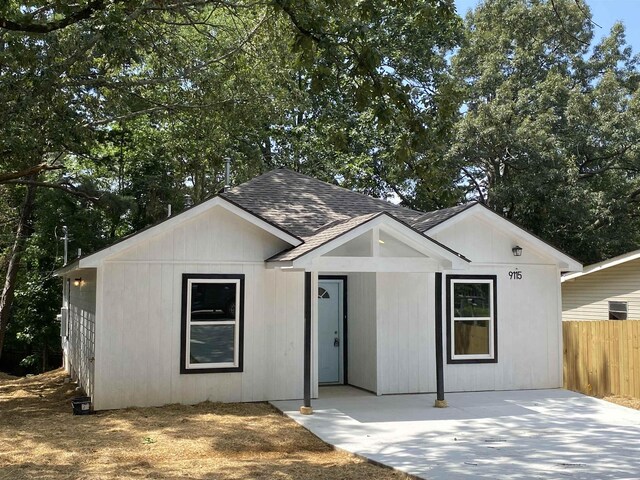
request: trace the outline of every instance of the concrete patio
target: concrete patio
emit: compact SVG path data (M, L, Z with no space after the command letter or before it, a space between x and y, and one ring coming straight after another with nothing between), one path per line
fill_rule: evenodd
M321 387L319 398L313 401L314 414L306 417L297 412L301 401L272 402L274 406L327 442L340 448L421 478L447 480L477 478L507 479L640 479L640 412L566 390L544 390L447 394L448 409L433 409L435 394L378 396L350 387Z

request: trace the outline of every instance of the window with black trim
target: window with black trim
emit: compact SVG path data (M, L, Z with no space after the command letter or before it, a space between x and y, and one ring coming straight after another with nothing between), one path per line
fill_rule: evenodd
M204 373L242 371L243 347L244 275L224 274L183 274L181 356L181 373Z
M609 320L626 320L628 312L628 305L626 301L608 301L609 311Z
M447 279L447 339L448 363L497 363L496 276L475 276L449 275Z

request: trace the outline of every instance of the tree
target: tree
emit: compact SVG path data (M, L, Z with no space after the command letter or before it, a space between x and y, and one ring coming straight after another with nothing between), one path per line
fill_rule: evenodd
M449 79L443 75L446 54L458 41L460 24L451 0L279 1L229 1L83 0L73 3L35 1L2 3L0 11L0 116L11 120L0 125L0 188L12 199L23 196L22 211L6 229L13 240L0 246L7 253L5 291L0 307L0 331L6 331L17 280L28 278L20 275L21 255L30 246L29 232L39 239L44 224L37 219L48 190L72 195L76 204L104 208L103 227L96 230L102 243L163 218L170 203L179 211L186 193L200 201L221 188L223 158L233 157L235 181L243 181L266 169L284 165L384 197L427 163L427 146L442 143L442 132L456 110L439 90ZM34 249L45 257L52 254L46 249ZM20 228L21 222L34 228Z
M463 111L457 123L448 161L458 172L462 195L479 200L586 262L595 261L635 248L640 232L637 202L640 130L639 125L638 60L625 43L623 26L616 25L609 36L591 48L593 25L588 7L583 1L563 0L486 0L466 17L466 37L459 51L453 58L453 72L465 99Z

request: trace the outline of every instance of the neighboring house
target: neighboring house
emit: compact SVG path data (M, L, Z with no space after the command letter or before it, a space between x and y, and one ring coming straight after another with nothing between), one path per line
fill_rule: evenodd
M378 394L430 392L554 388L562 386L562 359L560 273L581 270L581 264L479 204L473 203L429 213L414 211L313 179L282 168L262 175L108 247L65 266L56 273L64 279L64 365L91 396L95 409L216 401L252 401L295 399L318 397L320 384L350 384Z
M601 320L614 319L618 320L633 319L640 319L640 249L626 254L585 267L583 272L565 274L562 278L562 301L563 320Z

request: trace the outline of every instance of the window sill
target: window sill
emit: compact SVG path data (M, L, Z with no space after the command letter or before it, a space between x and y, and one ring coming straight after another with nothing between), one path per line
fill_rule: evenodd
M497 363L497 358L449 358L447 360L447 364L474 364L493 363Z
M224 373L243 372L243 367L240 366L236 367L226 367L194 368L181 368L180 374L195 374L218 373Z

